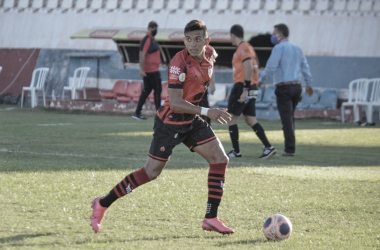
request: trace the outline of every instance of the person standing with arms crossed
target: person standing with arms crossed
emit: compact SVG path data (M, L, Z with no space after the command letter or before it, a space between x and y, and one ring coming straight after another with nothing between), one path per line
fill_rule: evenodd
M144 87L140 96L138 104L136 108L135 112L132 117L137 120L143 120L148 119L141 114L142 108L145 102L152 90L154 90L154 102L157 111L161 105L161 94L162 90L161 75L159 70L159 66L161 61L161 56L159 48L159 44L156 42L154 38L157 33L158 25L155 21L151 21L148 25L148 29L145 37L141 41L140 45L139 60L139 75L143 77L143 81Z
M253 47L248 42L244 41L244 31L242 25L233 25L230 30L230 33L232 45L237 46L237 48L232 60L233 70L234 85L229 96L228 103L228 112L231 114L232 118L228 123L231 141L233 148L227 155L229 158L240 157L242 156L239 145L239 133L237 124L237 120L242 112L246 122L253 130L263 144L264 148L262 155L259 158L267 159L274 155L277 151L269 142L263 128L257 120L255 110L255 103L258 92L258 88L256 84L258 83L258 67L255 53Z
M138 187L157 178L165 167L176 145L183 143L193 152L199 153L209 164L208 183L208 197L205 217L202 223L202 229L208 231L215 231L222 234L233 234L234 230L226 226L217 216L218 208L224 192L225 176L228 160L222 144L208 124L199 116L204 114L220 124L226 124L231 118L230 114L223 110L215 108L206 108L198 106L208 86L213 74L216 53L213 47L209 46L210 39L208 35L207 28L203 21L193 20L185 26L183 40L186 48L175 55L170 62L168 69L168 95L163 106L156 112L153 137L147 159L143 167L129 174L105 196L95 198L92 202L93 212L91 218L91 224L94 231L99 232L103 216L110 205L118 199L130 193Z
M282 124L282 127L285 139L285 148L281 156L294 156L296 147L295 146L295 130L294 113L297 105L301 97L302 92L301 79L303 76L307 85L306 92L309 96L313 96L312 76L306 59L300 47L288 41L289 33L289 28L284 24L276 24L271 37L271 42L275 45L267 62L265 69L262 73L259 80L259 86L266 80L272 76L276 88L275 92L278 109Z

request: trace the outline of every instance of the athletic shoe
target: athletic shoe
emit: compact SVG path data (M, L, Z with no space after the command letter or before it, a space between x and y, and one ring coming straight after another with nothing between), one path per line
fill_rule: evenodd
M144 116L140 114L141 115L133 114L132 118L136 119L137 120L145 120L148 119Z
M226 155L230 158L233 158L242 157L242 156L241 152L237 153L233 150L232 150Z
M258 158L267 159L274 155L275 153L276 155L277 150L272 146L270 147L268 147L264 148L263 152L261 156Z
M233 234L234 232L234 230L226 226L224 221L216 217L214 218L205 218L203 221L202 225L202 229L206 231L214 231L223 234Z
M99 202L100 198L100 197L96 198L92 201L92 206L93 210L92 214L90 218L92 227L95 232L96 233L100 231L101 223L103 217L107 209L106 207L102 207Z

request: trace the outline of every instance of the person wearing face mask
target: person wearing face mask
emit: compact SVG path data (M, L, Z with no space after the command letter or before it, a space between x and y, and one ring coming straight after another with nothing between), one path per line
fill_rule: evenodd
M135 112L132 117L137 120L143 120L148 119L141 114L142 108L145 102L152 90L154 90L154 102L157 111L161 105L161 94L162 90L161 75L159 70L159 66L161 61L161 56L160 52L159 45L154 38L157 33L158 25L155 21L151 21L148 25L148 29L145 37L141 41L140 45L139 60L139 74L143 79L144 87L140 96L138 104L136 108Z
M284 151L280 156L294 156L296 147L295 134L294 112L302 94L301 80L303 76L306 83L306 92L309 96L313 96L312 76L306 59L300 47L290 42L289 41L289 30L286 24L276 24L271 37L271 42L275 45L267 62L266 66L259 79L259 86L273 75L273 82L276 87L275 94L285 140Z

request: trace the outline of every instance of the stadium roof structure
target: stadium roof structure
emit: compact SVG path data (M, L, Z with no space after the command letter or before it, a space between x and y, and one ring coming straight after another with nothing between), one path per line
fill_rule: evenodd
M117 45L118 49L122 56L124 64L133 63L138 63L140 42L142 38L146 35L146 30L142 29L126 28L93 28L89 29L84 29L76 32L69 38L76 39L112 39ZM160 29L155 38L155 39L160 45L162 60L163 64L168 64L170 60L176 53L184 48L183 39L184 35L182 29ZM218 54L218 59L215 66L230 68L232 68L231 61L236 48L231 44L229 31L225 30L209 30L208 32L211 39L210 45L214 47ZM244 39L250 43L255 48L258 58L261 63L261 66L264 66L270 54L270 52L273 46L270 42L269 33L256 32L252 31L245 31L245 35Z

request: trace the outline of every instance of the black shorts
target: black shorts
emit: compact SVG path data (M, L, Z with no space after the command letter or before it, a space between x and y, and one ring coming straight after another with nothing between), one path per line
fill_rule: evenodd
M209 125L203 119L197 115L191 125L191 129L187 132L182 133L178 131L178 126L174 125L164 124L156 115L155 119L154 128L154 133L149 152L149 156L154 159L162 161L168 161L170 157L175 146L183 142L193 153L193 148L200 145L204 144L215 139L216 139L216 135Z
M236 116L240 116L243 112L243 115L252 116L256 117L255 108L255 103L256 99L250 99L248 103L242 103L238 101L243 91L244 85L243 83L235 83L231 91L231 92L228 103L228 113L232 114Z

